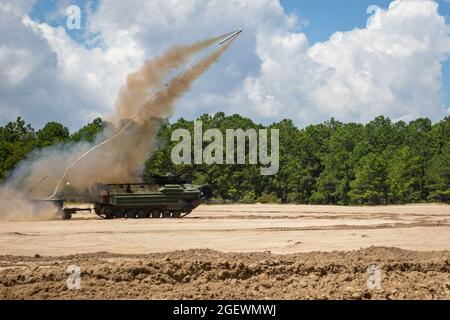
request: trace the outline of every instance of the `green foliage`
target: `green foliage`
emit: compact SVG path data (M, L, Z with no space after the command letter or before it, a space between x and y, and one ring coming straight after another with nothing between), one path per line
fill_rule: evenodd
M429 185L430 192L429 197L430 200L446 202L450 202L450 142L447 142L446 146L442 148L442 153L438 154L431 160L430 165L427 171L427 177Z
M280 201L277 197L277 196L272 194L268 194L264 193L256 200L257 203L266 204L273 204L280 203Z
M322 160L324 167L323 171L321 172L317 181L317 192L313 193L313 203L330 204L348 204L350 200L349 194L350 190L350 181L354 179L354 168L359 157L353 157L356 146L363 140L364 128L362 125L352 124L345 125L339 124L330 138L328 145L328 151Z
M85 141L90 142L94 141L96 135L102 131L104 127L104 123L101 118L96 118L93 122L88 124L80 129L70 137L75 142Z
M67 142L70 136L67 128L60 124L55 122L48 122L42 129L37 132L38 146L42 148L63 142Z
M252 190L247 192L246 192L240 201L242 203L254 203L256 198L255 192Z
M167 122L163 123L157 139L158 148L144 166L143 179L152 182L152 176L170 173L191 178L195 183L212 185L214 198L245 203L263 202L272 203L338 204L342 205L363 204L367 205L432 201L450 202L450 116L434 124L429 119L419 118L409 123L401 122L394 123L388 118L381 116L366 124L342 123L333 119L324 123L299 129L289 119L267 126L263 126L239 115L228 116L221 112L211 115L205 114L197 119L202 121L204 133L207 129L217 128L225 135L227 129L278 129L280 133L280 164L278 174L271 176L261 176L260 165L197 164L187 165L174 165L171 160L171 151L178 141L171 141L173 131L179 128L188 130L193 138L194 121L180 119L173 123ZM51 122L36 132L19 117L15 122L11 122L0 128L0 179L4 179L12 169L34 149L62 143L92 142L107 124L99 118L72 134L62 124ZM203 142L204 149L211 142ZM248 163L248 145L245 155Z
M362 158L355 168L355 179L350 184L352 189L349 194L352 201L359 204L387 204L388 201L387 196L388 189L387 178L386 165L384 160L381 156L374 153L371 153Z
M420 156L414 154L412 150L408 146L404 146L396 151L393 156L388 165L388 178L390 190L391 201L398 203L419 202L421 199L421 160Z
M11 122L0 128L0 180L5 179L10 171L22 160L29 156L34 149L46 147L61 143L70 143L84 141L92 141L94 137L102 128L102 120L98 118L92 123L79 130L78 132L71 136L68 129L61 124L54 122L49 122L41 129L36 132L30 124L26 124L22 118L18 117L15 122Z
M7 175L14 167L14 166L29 154L37 144L37 139L33 128L22 119L19 116L15 122L10 122L4 127L0 127L0 179L4 179Z
M301 198L302 200L301 194L297 192L290 192L287 197L287 203L293 204L297 204L301 203Z

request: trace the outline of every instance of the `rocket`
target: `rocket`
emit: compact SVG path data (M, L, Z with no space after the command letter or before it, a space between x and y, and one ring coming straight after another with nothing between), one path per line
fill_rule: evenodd
M219 43L219 45L221 45L232 39L236 37L241 33L242 33L242 31L244 30L240 29L234 32L226 38Z

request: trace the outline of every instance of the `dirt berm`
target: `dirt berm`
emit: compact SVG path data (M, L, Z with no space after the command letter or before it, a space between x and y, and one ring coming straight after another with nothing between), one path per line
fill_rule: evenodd
M268 253L222 253L210 250L193 250L143 255L125 255L101 253L54 257L0 256L0 299L274 299L450 299L450 252L415 252L392 248L373 247L362 250L339 252L316 252L285 255L276 255ZM80 266L81 281L79 290L68 290L66 283L68 277L67 270L68 265ZM381 272L380 289L370 289L367 284L369 277L368 268L375 264Z

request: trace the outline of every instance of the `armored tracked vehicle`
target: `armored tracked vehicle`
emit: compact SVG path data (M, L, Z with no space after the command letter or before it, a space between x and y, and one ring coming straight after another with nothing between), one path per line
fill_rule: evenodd
M208 197L208 186L196 186L186 181L177 180L171 177L157 177L154 184L140 183L112 184L97 184L93 187L91 201L94 205L94 210L96 214L105 219L124 218L182 218L188 214L200 204L204 198Z
M57 208L57 213L60 218L64 220L71 219L72 215L80 211L91 211L91 209L85 207L81 208L69 207L65 206L68 202L77 203L88 203L93 204L93 209L96 214L104 219L125 218L181 218L189 214L194 209L201 204L203 200L211 197L211 189L209 185L193 185L191 181L174 176L158 176L153 178L153 183L96 184L88 191L81 196L63 196L56 199L29 199L33 204L33 208L36 209L50 204Z

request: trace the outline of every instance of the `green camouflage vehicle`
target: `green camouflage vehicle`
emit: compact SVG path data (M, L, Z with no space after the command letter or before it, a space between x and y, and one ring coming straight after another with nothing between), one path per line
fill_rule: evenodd
M57 214L61 219L66 220L71 219L72 215L82 211L91 211L91 209L85 207L79 208L66 206L67 203L88 203L93 204L94 212L99 216L105 219L124 218L181 218L187 215L205 200L211 196L211 189L209 185L193 185L191 181L173 176L158 176L153 178L154 183L95 184L91 189L82 195L71 195L67 194L56 199L27 199L33 204L33 208L37 211L41 208L45 206L51 205L57 208Z
M94 210L96 214L105 219L124 218L181 218L185 216L202 203L204 199L210 196L210 189L208 185L198 186L194 185L189 181L174 177L155 177L155 183L150 184L146 183L102 184L96 184L92 189L90 202L94 203Z
M93 188L92 192L94 208L95 213L104 219L125 218L181 218L189 214L194 209L200 205L205 197L207 192L207 186L195 186L189 183L175 183L168 180L159 179L158 183L154 184L138 183L114 184L96 184Z

